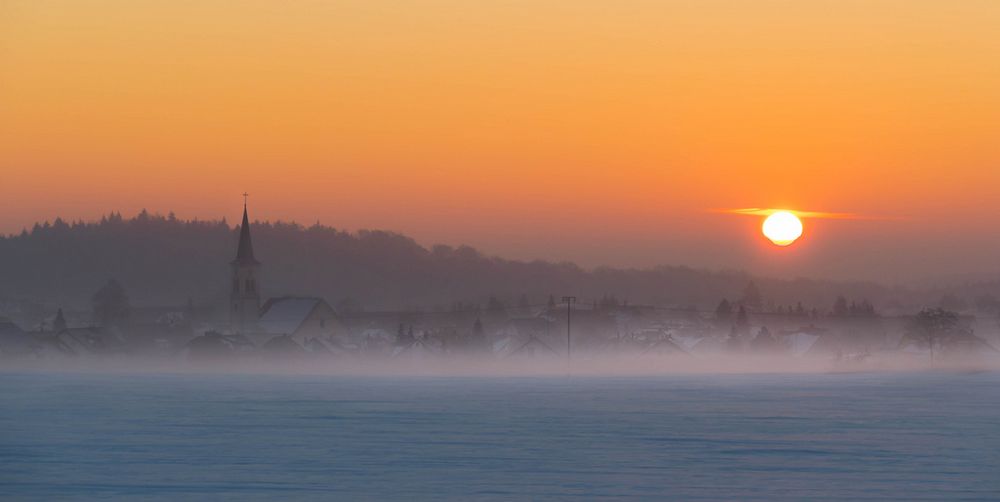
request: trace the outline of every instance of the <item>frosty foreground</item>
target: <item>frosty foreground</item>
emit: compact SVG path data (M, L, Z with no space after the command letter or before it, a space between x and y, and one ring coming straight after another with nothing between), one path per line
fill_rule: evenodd
M989 500L997 495L995 418L1000 411L1000 374L951 372L764 375L680 375L653 377L386 377L171 374L30 373L4 373L0 379L0 422L3 426L0 474L5 496L20 500L86 499L341 500L377 499L452 500L708 499L713 500Z

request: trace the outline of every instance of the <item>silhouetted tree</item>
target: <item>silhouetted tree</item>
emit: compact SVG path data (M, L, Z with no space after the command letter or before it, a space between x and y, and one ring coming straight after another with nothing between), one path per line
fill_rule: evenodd
M722 321L727 321L731 319L732 315L732 307L727 299L722 299L718 305L715 311L715 319Z
M59 308L55 317L52 328L54 332L58 333L66 329L67 325L66 321L64 317L63 310Z
M519 297L518 304L518 308L523 311L530 309L530 304L527 295L523 294Z
M618 299L615 294L609 295L605 294L601 299L598 305L601 309L606 310L613 310L617 309L621 305Z
M737 327L744 328L748 326L749 322L747 312L744 306L740 305L737 315L736 324Z
M744 346L744 341L739 331L736 326L732 326L730 330L729 334L725 341L727 350L734 352L738 352L743 350Z
M849 308L847 300L844 296L838 296L835 301L832 311L832 315L839 317L843 317L849 315Z
M911 321L907 329L907 337L926 344L929 350L931 360L933 360L935 347L939 347L950 337L956 334L959 318L958 313L939 308L930 308L920 311Z
M114 279L110 279L107 283L98 290L92 297L92 303L94 316L95 320L106 326L115 325L127 319L130 314L130 305L128 297L120 283Z
M480 351L487 348L488 344L482 322L480 318L477 318L473 324L471 333L465 345L466 350Z
M490 296L487 305L487 312L493 316L501 316L506 314L506 308L505 304L494 296Z
M762 296L755 282L750 280L744 291L741 303L752 311L759 312L763 304Z
M750 343L752 349L759 352L773 352L779 350L781 346L780 342L775 338L766 326L762 326L757 335Z
M399 346L407 346L411 344L415 341L414 333L412 325L407 328L409 329L404 329L404 325L400 324L398 328L395 343Z
M876 316L876 312L874 306L867 299L863 299L858 306L858 315L865 317L872 317Z

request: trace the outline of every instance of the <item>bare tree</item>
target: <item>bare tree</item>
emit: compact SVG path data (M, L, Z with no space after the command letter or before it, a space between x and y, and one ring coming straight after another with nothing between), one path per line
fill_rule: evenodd
M909 324L906 336L917 341L927 344L930 352L930 359L934 361L934 346L941 347L946 340L956 332L959 318L958 313L940 308L927 308L918 313Z

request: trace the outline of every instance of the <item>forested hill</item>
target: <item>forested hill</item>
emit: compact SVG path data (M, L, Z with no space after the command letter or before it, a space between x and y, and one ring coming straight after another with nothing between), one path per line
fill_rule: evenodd
M491 296L510 304L526 299L532 303L544 303L550 295L576 294L583 303L609 295L635 303L713 308L722 298L738 299L752 278L742 272L715 272L672 265L645 270L600 268L588 271L570 263L522 262L484 256L470 247L437 246L427 249L406 236L386 231L343 232L327 226L304 227L293 223L257 222L251 225L256 256L263 264L263 292L266 297L288 294L325 296L333 305L349 297L366 309L425 308L449 308L458 302L484 305ZM29 231L0 238L0 298L30 299L86 307L92 294L111 277L123 284L133 304L182 304L190 298L199 303L216 302L224 298L229 282L229 262L234 256L238 230L224 221L183 221L170 216L151 215L145 212L127 220L115 212L97 222L66 223L62 220L37 225ZM901 294L871 283L834 283L804 280L784 281L757 278L756 282L765 300L785 305L801 302L808 308L829 309L837 295L870 299L878 306Z

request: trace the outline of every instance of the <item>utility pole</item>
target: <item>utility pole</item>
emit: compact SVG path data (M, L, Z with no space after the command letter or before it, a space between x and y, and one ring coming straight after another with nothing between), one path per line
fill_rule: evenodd
M576 303L577 298L574 296L563 296L562 301L566 303L567 307L567 361L569 361L571 356L571 311L572 305Z

